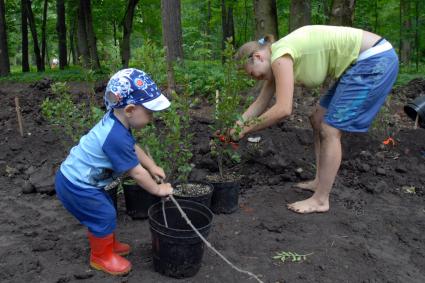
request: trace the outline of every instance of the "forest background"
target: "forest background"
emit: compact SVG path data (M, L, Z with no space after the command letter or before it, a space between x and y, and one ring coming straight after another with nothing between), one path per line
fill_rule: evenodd
M215 88L214 83L222 74L222 55L226 39L231 38L235 48L250 40L256 40L266 34L273 34L279 39L300 26L311 24L325 24L351 26L374 32L386 38L397 48L401 63L401 72L398 83L402 84L417 76L425 76L425 2L421 0L226 0L59 0L0 0L0 81L35 81L47 76L59 81L87 80L87 70L93 70L94 79L104 79L120 68L129 66L143 69L151 74L156 82L174 87L180 83L184 75L190 75L191 93L214 94ZM59 65L55 68L54 59L59 58Z

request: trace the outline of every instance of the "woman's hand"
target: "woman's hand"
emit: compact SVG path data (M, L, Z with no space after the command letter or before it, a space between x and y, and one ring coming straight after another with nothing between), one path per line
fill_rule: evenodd
M156 166L152 166L152 167L149 171L150 175L152 176L154 180L164 180L166 177L164 170L160 167L155 165Z
M243 122L238 120L237 122L236 120L235 126L228 131L228 135L231 140L235 142L237 142L242 139L243 139L246 134L246 128Z
M228 136L230 140L234 142L238 142L239 140L243 139L245 135L243 130L239 130L239 131L234 128L233 128L228 131Z

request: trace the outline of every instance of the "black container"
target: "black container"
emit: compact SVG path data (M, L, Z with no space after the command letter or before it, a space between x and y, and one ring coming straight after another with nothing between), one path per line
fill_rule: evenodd
M146 219L148 216L148 211L149 207L161 200L161 198L151 194L136 184L125 184L124 182L123 186L126 208L126 213L134 219Z
M235 212L239 206L238 204L240 187L240 182L236 181L232 182L211 182L214 187L214 191L212 196L211 205L211 210L216 214L222 214L220 213L229 214Z
M200 184L205 186L209 188L209 192L205 194L201 195L193 196L187 196L173 195L176 199L193 201L196 202L200 203L210 208L211 204L211 201L214 189L213 185L211 183L203 182L192 182L192 181L188 183L191 184ZM177 186L182 184L178 182L174 184L173 183L173 187Z
M106 192L109 196L110 197L115 208L117 211L117 187L115 187L113 188L106 191Z
M153 205L148 211L150 227L152 238L153 262L155 271L170 277L181 278L192 277L199 271L204 251L204 244L197 234L193 231L183 218L175 205L170 201L164 202L164 208L167 219L168 229L164 223L162 202ZM196 202L183 200L177 201L192 223L205 238L208 236L211 226L213 215L211 211L206 206Z
M407 115L413 120L416 121L416 118L418 114L419 116L418 123L420 127L425 128L425 96L420 96L415 99L411 102L404 106L404 110Z

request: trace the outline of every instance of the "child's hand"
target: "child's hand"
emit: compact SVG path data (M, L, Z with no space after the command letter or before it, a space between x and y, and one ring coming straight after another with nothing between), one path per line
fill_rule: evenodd
M149 172L155 181L156 180L164 180L166 177L164 170L160 167L158 166L154 166L153 168L149 170Z
M173 189L170 183L163 183L158 185L159 189L155 194L156 195L160 197L165 197L171 195L173 193Z

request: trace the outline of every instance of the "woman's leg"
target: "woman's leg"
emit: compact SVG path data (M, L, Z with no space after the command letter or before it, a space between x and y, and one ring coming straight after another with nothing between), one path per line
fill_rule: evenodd
M327 109L323 107L318 103L314 112L310 117L310 121L313 131L314 143L314 147L316 162L315 161L316 169L316 174L314 180L309 180L311 181L297 183L295 186L298 188L314 191L317 187L319 179L318 173L319 169L320 151L320 129L324 114L326 113Z
M320 143L319 166L317 171L318 181L316 189L312 197L305 200L293 203L288 205L288 208L296 212L301 213L324 212L329 211L329 195L341 163L341 131L327 124L322 122L320 132Z

